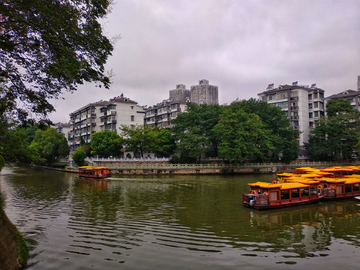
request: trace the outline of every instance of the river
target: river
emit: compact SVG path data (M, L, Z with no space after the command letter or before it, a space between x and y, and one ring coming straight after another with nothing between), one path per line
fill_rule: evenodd
M353 199L338 201L326 201L315 204L284 209L259 211L242 207L242 192L248 190L247 183L258 181L271 181L274 175L190 176L114 176L107 180L93 180L77 178L75 174L19 167L6 167L0 174L0 188L4 209L9 218L23 234L30 247L30 258L26 269L178 269L322 269L358 269L360 264L360 202Z

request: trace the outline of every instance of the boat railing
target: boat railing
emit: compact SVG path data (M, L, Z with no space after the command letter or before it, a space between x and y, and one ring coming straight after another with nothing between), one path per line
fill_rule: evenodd
M255 197L255 204L260 205L268 205L269 203L269 197L268 195L260 194L256 194Z

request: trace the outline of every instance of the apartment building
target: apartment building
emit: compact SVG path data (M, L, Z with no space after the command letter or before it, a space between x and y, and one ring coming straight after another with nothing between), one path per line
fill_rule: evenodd
M299 141L302 151L301 155L305 156L303 144L308 142L308 137L311 129L325 112L324 99L324 90L319 88L314 83L310 86L306 85L299 85L297 81L291 84L293 85L279 85L278 88L274 88L274 84L270 84L264 92L258 94L260 100L265 101L270 104L281 108L287 115L290 120L291 118L291 125L293 129L301 131Z
M55 126L53 126L56 130L57 131L60 133L64 134L64 135L68 142L68 143L70 147L70 144L68 140L68 134L72 129L72 125L69 123L63 123L59 122L53 125Z
M106 101L100 101L88 104L75 111L70 114L70 119L71 129L68 134L68 141L70 146L70 150L73 151L79 146L82 137L87 144L91 141L91 134L106 130L116 131L120 135L120 125L143 125L145 111L143 107L138 105L138 103L122 95Z
M188 100L165 100L162 102L148 108L146 110L144 123L148 125L152 125L157 126L161 128L171 128L172 126L171 121L176 118L179 113L186 111L186 104L190 102Z
M212 85L210 85L208 80L203 79L199 81L199 85L197 85L191 86L191 96L190 100L191 102L199 105L202 104L218 104L218 86Z
M358 91L352 90L348 89L350 90L346 90L337 94L332 95L328 97L326 97L325 102L325 106L329 100L336 100L341 99L348 100L353 108L359 111L360 111L360 92Z

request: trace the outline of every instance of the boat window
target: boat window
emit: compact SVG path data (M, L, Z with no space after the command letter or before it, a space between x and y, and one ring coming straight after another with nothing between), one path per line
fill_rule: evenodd
M346 184L345 187L345 193L351 193L352 191L352 185L350 184Z
M292 189L291 192L291 198L299 198L299 189Z
M290 198L289 194L289 190L281 190L281 199L284 200L289 199Z
M336 186L336 194L342 194L343 192L343 185L339 186Z
M301 197L305 197L309 196L309 188L301 188Z
M354 193L355 191L359 191L360 190L360 186L357 182L357 184L355 184L354 183L353 188Z
M271 191L269 195L269 200L272 201L278 201L279 199L279 195L278 191Z
M313 195L317 195L317 192L316 187L310 187L310 194Z

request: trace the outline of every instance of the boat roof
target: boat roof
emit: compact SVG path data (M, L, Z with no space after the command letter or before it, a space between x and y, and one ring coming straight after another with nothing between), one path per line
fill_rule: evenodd
M280 188L281 190L290 189L294 189L298 188L309 187L309 185L304 184L296 182L294 183L285 183L275 184L264 182L257 182L255 183L249 183L248 186L257 188L272 189L278 189Z
M360 178L346 178L345 184L353 184L360 183Z
M346 180L346 178L341 179L335 178L321 178L320 180L321 182L332 183L344 183Z
M94 167L92 166L80 166L82 167L78 167L78 169L94 169Z
M299 183L309 185L313 184L317 184L321 181L318 179L304 179L297 177L299 178L290 178L285 180L289 183Z
M108 167L96 167L93 169L108 169Z

